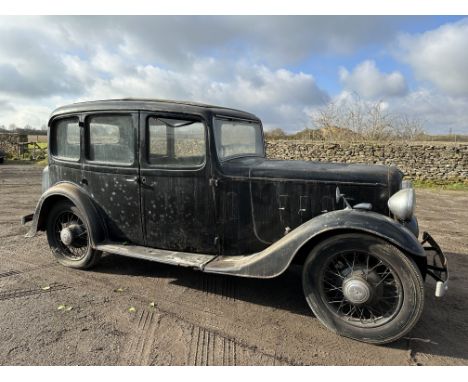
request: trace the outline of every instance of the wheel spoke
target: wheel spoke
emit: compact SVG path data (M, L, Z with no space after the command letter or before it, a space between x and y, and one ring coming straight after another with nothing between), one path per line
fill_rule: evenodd
M66 211L57 216L54 226L56 241L58 245L61 255L72 260L80 260L85 256L89 248L89 239L86 227L79 217L73 213L68 211ZM61 241L61 231L65 228L72 227L76 230L75 226L78 226L81 231L78 235L75 236L72 244L67 246Z
M390 269L387 268L385 272L383 273L384 275L381 279L376 285L376 287L382 283L387 277L391 275L391 273Z
M334 272L330 270L328 272L332 274L341 278L342 279L346 278L339 273Z
M328 264L323 271L322 284L322 290L326 296L325 301L329 304L329 308L340 318L348 321L353 325L364 327L371 327L385 322L393 317L401 303L402 297L399 292L402 288L391 267L378 257L365 251L348 251L337 254L329 260ZM344 283L352 279L365 280L370 290L370 296L367 301L358 304L350 301L344 293Z

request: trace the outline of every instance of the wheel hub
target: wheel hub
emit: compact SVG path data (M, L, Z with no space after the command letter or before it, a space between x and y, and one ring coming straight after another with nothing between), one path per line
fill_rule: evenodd
M372 295L372 291L371 287L367 281L362 278L358 276L351 276L343 281L343 294L346 299L350 302L354 304L359 305L364 304L370 300Z
M60 238L63 244L67 246L68 246L72 245L76 238L80 235L81 231L80 227L77 225L69 225L71 226L64 227L60 232Z

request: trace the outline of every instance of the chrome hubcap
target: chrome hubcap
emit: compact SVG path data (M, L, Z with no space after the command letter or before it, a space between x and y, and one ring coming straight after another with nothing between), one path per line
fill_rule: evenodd
M343 294L346 299L350 302L356 305L364 304L370 300L372 294L371 291L371 285L362 278L357 276L353 276L344 280L343 285Z
M74 224L68 226L61 229L60 234L60 239L64 245L68 246L72 245L76 238L80 236L82 232L82 230L79 225Z
M395 271L382 259L369 253L351 250L338 253L331 257L324 268L322 275L322 286L323 296L331 312L341 319L352 325L360 327L376 327L390 321L398 312L403 302L402 285Z

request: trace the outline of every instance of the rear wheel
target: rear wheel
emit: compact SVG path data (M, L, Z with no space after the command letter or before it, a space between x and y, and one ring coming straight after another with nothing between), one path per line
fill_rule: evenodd
M72 203L68 201L60 201L53 206L49 214L47 224L47 236L50 247L54 255L61 264L69 267L83 269L92 267L100 258L101 252L91 248L90 231L81 211Z
M378 238L363 234L341 234L324 241L314 248L305 261L303 272L303 288L307 302L319 320L330 329L341 335L365 342L382 344L394 341L408 333L417 322L422 312L424 299L424 290L422 276L415 263L397 248Z

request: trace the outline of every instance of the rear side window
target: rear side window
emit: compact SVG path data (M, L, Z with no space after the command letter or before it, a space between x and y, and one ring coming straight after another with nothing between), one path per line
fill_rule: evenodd
M163 167L200 167L205 161L206 146L205 139L205 127L202 122L167 118L158 118L150 117L148 121L148 140L149 144L148 151L148 157L149 163Z
M134 132L132 115L100 115L87 118L89 140L88 159L92 161L107 163L124 164L133 164L135 155L134 152Z
M68 118L64 119L61 119L55 122L53 128L53 149L52 151L53 155L61 159L77 161L80 157L80 131L78 118Z

